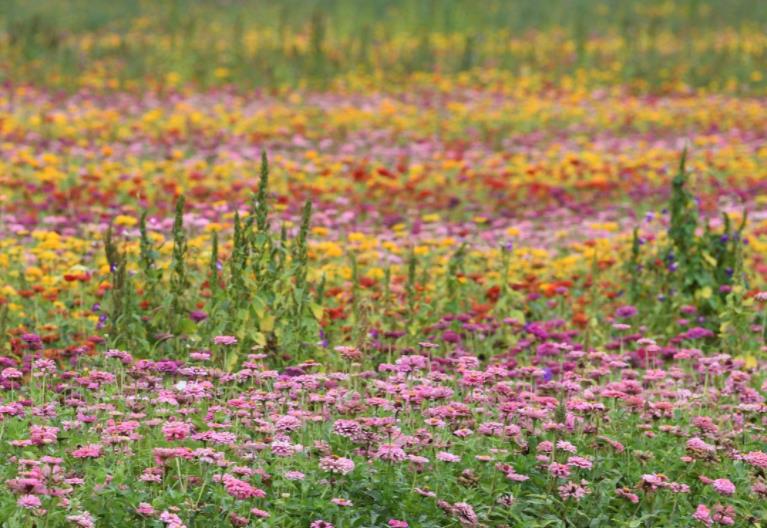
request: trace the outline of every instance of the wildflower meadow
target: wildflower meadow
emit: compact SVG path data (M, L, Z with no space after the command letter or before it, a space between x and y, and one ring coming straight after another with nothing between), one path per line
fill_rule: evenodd
M193 0L146 1L6 0L0 6L0 526L11 528L102 527L443 528L767 527L767 3L742 0L487 0Z

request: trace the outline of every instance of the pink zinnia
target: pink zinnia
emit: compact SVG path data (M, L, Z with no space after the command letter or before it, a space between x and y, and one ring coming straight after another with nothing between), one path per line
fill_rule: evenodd
M767 453L759 451L753 451L748 453L744 456L744 460L748 463L752 465L761 469L767 469Z
M166 441L181 440L185 439L192 431L192 425L185 422L169 422L163 426L162 431Z
M442 462L455 463L461 461L461 457L445 451L441 452L437 453L436 458Z
M734 507L730 505L726 505L716 504L714 507L712 517L711 517L713 521L719 524L730 526L734 524L736 515Z
M707 526L711 526L712 522L710 514L710 510L703 504L699 504L696 509L692 516L694 520L704 523Z
M615 490L617 495L626 499L635 504L639 502L639 497L635 494L628 488L619 488Z
M698 453L707 453L705 454L715 453L716 449L714 445L709 444L697 437L693 437L687 441L686 446L688 450Z
M217 336L213 338L214 344L228 346L237 344L238 342L237 338L233 336Z
M591 493L591 491L588 487L588 482L582 479L580 484L573 482L568 482L558 487L559 494L562 500L567 500L572 499L578 502L587 495Z
M463 502L459 502L452 505L452 511L457 517L460 523L464 526L475 527L479 525L479 520L473 508L470 504Z
M270 514L266 511L256 508L252 508L250 511L251 514L256 517L262 519L270 517Z
M23 377L23 373L17 369L12 367L1 370L0 377L7 380L14 379L19 379Z
M571 467L576 467L582 469L592 469L592 462L588 459L583 457L577 456L572 456L568 458L567 465Z
M736 489L735 485L728 479L717 479L712 482L713 488L719 493L723 495L732 495L735 493Z
M167 528L186 528L186 526L178 515L171 513L166 510L162 512L160 516L160 520L165 523Z
M148 503L143 502L138 505L135 511L140 515L149 516L154 515L155 511L152 505Z
M40 499L34 495L22 495L17 501L17 505L23 508L28 509L36 509L40 507L42 503Z
M30 425L30 441L32 445L45 445L54 443L58 440L57 436L59 429L55 427L42 426L38 425Z
M570 471L567 465L562 464L554 462L548 466L548 470L550 474L557 477L564 478L568 477L570 475Z
M320 458L319 464L320 468L329 472L345 475L354 470L355 464L353 460L346 458L334 456L329 456Z
M72 452L72 456L75 458L99 458L102 454L102 446L99 444L89 444L81 447Z
M80 514L71 515L67 516L66 519L81 528L95 528L95 522L93 516L88 512L84 512Z
M381 444L379 447L374 456L378 459L390 462L400 462L406 459L406 453L402 448L394 444Z
M222 479L224 483L224 486L228 494L237 499L244 500L250 498L262 498L266 496L266 494L263 490L256 488L244 481L231 476L232 475L224 475Z

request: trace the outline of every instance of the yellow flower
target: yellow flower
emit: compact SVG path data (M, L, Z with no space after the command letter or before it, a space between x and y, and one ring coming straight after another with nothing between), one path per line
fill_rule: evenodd
M117 215L114 220L114 224L120 226L132 227L138 224L138 220L134 217L125 215Z

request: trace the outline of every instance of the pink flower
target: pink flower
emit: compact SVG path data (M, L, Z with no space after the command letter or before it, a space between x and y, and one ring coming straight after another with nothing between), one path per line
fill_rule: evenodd
M310 524L310 528L334 528L334 525L326 521L322 520L315 520Z
M7 380L15 379L19 379L23 377L23 373L15 368L9 367L4 369L0 373L0 378Z
M458 519L462 526L471 527L475 527L479 525L479 520L473 508L470 504L463 502L452 504L452 512Z
M665 475L659 474L644 474L642 477L642 483L643 487L648 488L653 491L659 488L666 487L668 483L668 479Z
M266 496L266 494L263 490L256 488L244 481L231 476L232 475L224 475L222 478L226 492L233 497L240 500L244 500L250 498L262 498Z
M592 462L588 459L583 457L577 456L572 456L568 458L567 465L571 467L574 467L582 469L592 469Z
M529 476L516 473L514 470L512 470L506 473L506 478L514 482L523 482L529 480Z
M166 528L186 528L179 516L166 510L162 512L160 516L160 520L166 524Z
M258 518L264 519L270 517L269 513L263 510L257 508L252 508L249 512L254 516Z
M713 488L719 493L723 495L732 495L735 493L736 489L735 485L728 479L717 479L712 482Z
M72 452L72 456L75 458L99 458L102 454L102 446L99 444L89 444L81 447Z
M716 452L716 447L712 445L707 443L698 437L694 437L689 439L686 444L687 450L697 454L707 455L712 454Z
M713 509L712 520L716 523L729 526L734 524L736 515L734 507L730 505L726 505L716 504Z
M387 524L390 528L408 528L409 524L406 522L401 520L391 519L390 519Z
M71 515L67 516L66 519L81 528L95 528L95 522L93 516L88 512L84 512L80 514Z
M166 441L181 440L185 439L192 431L192 425L185 422L169 422L163 426L162 431Z
M591 493L591 491L588 487L588 482L582 479L580 484L573 482L568 482L558 487L559 494L562 500L567 500L572 499L577 502L587 495Z
M445 451L437 452L436 458L442 462L455 463L461 460L460 456L455 455L451 453Z
M570 475L570 471L567 465L562 464L554 462L548 466L548 470L550 474L556 477L565 478Z
M329 472L345 475L354 470L355 464L351 459L334 456L321 457L319 464L320 468Z
M297 444L293 444L288 440L276 440L272 442L270 447L272 452L275 456L282 457L289 457L301 451L303 448L302 446Z
M711 518L710 511L704 504L699 504L696 509L692 516L694 520L696 520L703 523L707 526L711 526L712 522Z
M553 450L554 446L553 442L547 441L542 441L537 445L536 450L539 452L545 453L549 453Z
M639 497L628 488L620 488L616 489L616 495L624 498L635 504L639 502Z
M753 466L757 467L761 469L767 469L767 453L759 451L753 451L748 453L744 457L745 461Z
M390 462L402 462L407 456L404 450L396 444L381 444L374 455L375 458Z
M22 495L17 501L17 505L22 508L29 509L36 509L42 506L41 500L37 496L33 495Z
M59 431L59 428L37 425L30 425L30 441L31 445L45 445L52 444L58 441L57 435Z
M225 336L221 335L223 336L218 336L214 337L214 344L228 346L234 345L238 343L237 337L231 336Z
M146 516L150 516L155 514L155 511L152 505L144 502L141 502L135 511L139 514Z

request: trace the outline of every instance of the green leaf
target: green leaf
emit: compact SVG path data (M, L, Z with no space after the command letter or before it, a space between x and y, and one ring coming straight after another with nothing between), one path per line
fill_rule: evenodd
M256 343L257 344L261 346L265 346L267 342L266 338L264 334L260 332L251 332L250 336Z
M261 332L267 333L273 331L276 319L274 315L265 315L260 318L260 328Z

